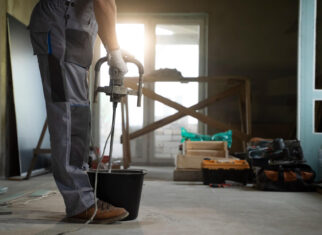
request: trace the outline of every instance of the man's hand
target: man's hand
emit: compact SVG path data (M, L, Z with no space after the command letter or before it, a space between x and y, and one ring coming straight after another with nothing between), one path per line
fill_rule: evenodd
M109 54L109 59L108 57L109 65L117 68L121 73L125 74L129 71L128 70L126 63L125 63L122 55L122 51L119 49L112 51Z

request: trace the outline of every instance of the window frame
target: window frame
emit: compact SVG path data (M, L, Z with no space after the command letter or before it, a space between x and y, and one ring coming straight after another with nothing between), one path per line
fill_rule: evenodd
M141 14L119 13L117 23L120 24L144 24L145 43L144 62L145 73L153 72L155 68L156 46L156 37L155 30L157 25L164 24L187 25L198 24L200 28L199 57L199 76L207 76L208 72L207 68L208 54L207 55L208 43L208 15L204 13L197 13L187 14L183 13L175 14L177 13L165 14ZM155 150L154 148L155 144L154 133L152 132L142 137L147 146L146 150L141 151L143 156L139 158L132 154L132 163L135 165L143 164L162 165L173 165L174 161L172 158L161 159L154 156ZM143 127L154 121L154 101L149 99L144 99L144 107L148 107L143 112ZM204 100L208 95L208 87L206 83L199 83L199 100ZM200 133L206 133L207 129L206 125L198 121L198 129ZM154 83L147 83L144 86L154 91ZM207 108L202 112L207 115Z

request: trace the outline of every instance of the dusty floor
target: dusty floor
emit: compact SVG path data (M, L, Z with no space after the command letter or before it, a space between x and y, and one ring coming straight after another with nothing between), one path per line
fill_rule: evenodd
M5 194L0 196L0 202L11 196L24 195L12 201L12 206L6 207L0 207L0 234L57 234L78 229L78 230L67 234L100 234L125 235L182 234L188 235L193 234L203 235L208 234L316 234L322 234L322 195L317 193L294 193L266 192L258 191L250 187L234 186L227 188L211 188L200 183L187 183L171 182L173 168L150 168L144 184L139 216L136 220L107 225L86 225L65 223L61 221L64 217L64 207L62 198L58 193L51 174L35 177L28 181L19 182L7 181L0 181L0 186L9 186L9 191ZM48 190L55 191L46 198L31 198L29 194L39 189Z

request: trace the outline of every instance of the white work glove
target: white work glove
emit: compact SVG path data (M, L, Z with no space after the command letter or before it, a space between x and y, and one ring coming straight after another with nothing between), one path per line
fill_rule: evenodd
M125 63L122 55L122 51L119 49L115 50L114 50L109 53L109 65L113 67L116 67L121 73L125 74L129 71L128 70L126 63Z

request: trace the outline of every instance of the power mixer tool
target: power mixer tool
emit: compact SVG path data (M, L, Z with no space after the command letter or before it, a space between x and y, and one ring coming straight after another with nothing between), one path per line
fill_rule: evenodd
M124 87L124 74L115 67L111 66L109 68L109 75L110 77L109 86L102 87L98 86L99 80L99 74L101 67L105 62L109 63L109 55L105 56L98 60L95 66L95 70L94 93L94 102L96 102L98 92L102 92L109 96L110 96L110 100L113 104L112 125L110 135L109 135L111 139L110 142L109 156L108 171L110 174L112 166L112 158L114 137L115 119L117 106L119 102L121 102L122 97L129 95L137 95L137 107L141 107L141 102L143 79L144 69L142 64L136 59L132 56L126 53L123 53L123 58L126 63L132 63L136 65L138 69L139 77L139 82L137 91L128 89L129 88Z
M98 159L98 163L97 168L95 174L95 184L94 188L95 202L95 210L92 216L85 224L92 222L97 212L97 197L96 199L97 191L98 173L99 169L105 150L109 138L111 138L110 143L109 156L108 169L108 173L112 173L112 159L114 135L116 111L118 103L121 102L122 97L129 95L137 95L137 106L140 107L141 103L142 90L144 69L142 64L136 59L132 56L128 54L123 54L123 58L126 63L132 63L136 65L138 69L139 77L139 82L137 91L133 90L129 90L128 88L124 87L124 74L118 69L112 66L109 67L109 71L110 79L109 86L102 87L98 86L99 82L99 75L101 67L106 61L109 65L109 53L107 56L103 57L96 62L95 69L94 90L94 94L93 101L96 102L98 92L102 92L109 96L110 96L110 100L113 104L112 124L110 132L105 142L105 145L100 158Z

